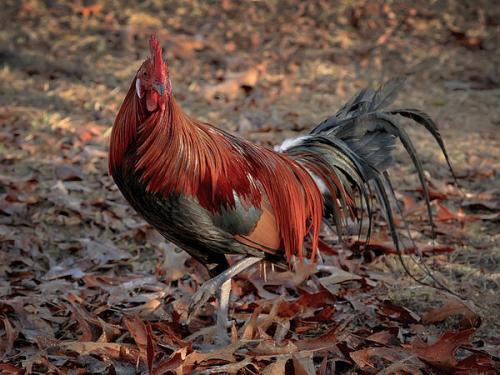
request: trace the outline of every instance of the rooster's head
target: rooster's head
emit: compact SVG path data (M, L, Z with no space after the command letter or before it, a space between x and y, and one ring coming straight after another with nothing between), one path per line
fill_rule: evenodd
M155 35L152 35L149 41L150 55L143 63L137 73L135 83L137 96L141 99L145 96L147 109L150 113L159 109L164 109L167 101L170 96L172 91L168 73L168 68L162 57L162 49Z

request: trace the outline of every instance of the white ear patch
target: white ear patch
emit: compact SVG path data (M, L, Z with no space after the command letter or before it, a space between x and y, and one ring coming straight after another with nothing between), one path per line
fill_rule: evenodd
M142 98L142 94L141 87L140 79L136 78L135 89L136 87L136 93L139 98Z

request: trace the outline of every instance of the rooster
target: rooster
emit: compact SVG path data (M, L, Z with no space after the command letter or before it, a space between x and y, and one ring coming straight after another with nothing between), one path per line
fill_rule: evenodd
M220 305L217 323L220 329L227 328L227 312L231 278L262 259L281 265L290 265L293 259L316 259L322 222L333 223L340 235L349 219L361 221L365 215L368 219L370 229L372 213L371 198L373 191L386 217L394 243L399 251L399 243L391 205L392 187L386 170L392 165L396 139L400 140L412 159L422 186L431 222L429 196L421 164L410 138L397 121L397 116L404 116L423 126L434 136L449 163L442 139L433 121L424 113L416 109L384 110L394 100L404 78L392 80L377 90L364 89L334 115L317 126L308 134L285 142L276 150L257 145L187 115L176 101L172 91L168 67L162 56L162 47L153 35L149 41L150 55L139 68L114 122L110 141L109 170L116 184L130 205L168 240L182 248L206 267L211 278L194 294L189 311L190 315L216 292L220 291ZM225 254L241 254L243 259L230 267Z

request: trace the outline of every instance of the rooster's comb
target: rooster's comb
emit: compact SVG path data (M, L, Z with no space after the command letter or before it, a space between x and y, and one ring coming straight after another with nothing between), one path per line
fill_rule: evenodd
M165 82L166 78L166 67L162 57L162 49L158 40L154 34L150 37L149 41L150 53L150 57L153 63L154 69L154 74L156 78L162 82Z

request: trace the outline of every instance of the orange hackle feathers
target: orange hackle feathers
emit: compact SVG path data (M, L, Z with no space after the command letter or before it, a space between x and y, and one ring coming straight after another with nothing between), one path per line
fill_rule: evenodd
M187 116L178 105L173 97L169 97L165 108L149 113L145 110L144 105L135 94L133 82L115 121L111 137L110 170L117 167L131 146L138 148L135 169L147 191L165 196L173 192L196 198L201 206L214 213L225 207L235 207L235 195L246 204L260 208L266 199L272 209L281 242L279 250L284 250L288 261L294 255L302 258L304 238L309 235L311 239L312 258L315 257L323 211L323 198L313 179L305 169L287 156L238 138Z
M136 79L134 79L115 119L110 138L109 165L109 170L112 175L113 168L116 168L123 159L128 148L135 139L138 125L145 119L145 112L144 107L136 96L135 86Z

